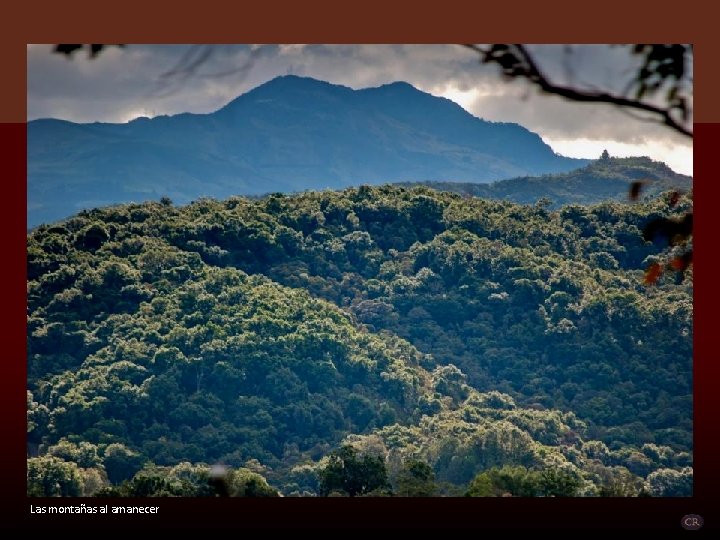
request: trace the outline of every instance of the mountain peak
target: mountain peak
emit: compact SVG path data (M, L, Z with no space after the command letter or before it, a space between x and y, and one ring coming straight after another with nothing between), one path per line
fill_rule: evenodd
M258 90L264 88L282 85L285 86L312 86L316 87L339 86L332 83L311 77L292 74L287 74L285 75L277 76L256 87L254 90Z
M405 81L396 81L384 84L377 87L374 89L381 90L411 90L421 92L421 91L411 84Z
M30 223L62 217L79 208L168 195L180 205L200 196L225 197L232 195L345 187L362 183L375 184L400 181L445 180L483 182L525 175L567 171L587 162L558 156L537 135L516 124L494 124L479 119L448 99L434 96L401 81L358 90L309 77L285 75L270 80L238 97L216 112L204 115L182 114L122 124L79 129L73 124L34 125L28 132L28 205L41 210L29 213ZM105 179L101 187L97 180L100 171Z
M246 95L253 94L262 94L270 92L319 91L354 91L349 87L317 79L311 77L289 74L275 77L249 91Z
M396 81L373 87L354 89L347 86L300 75L289 74L275 77L265 82L234 99L218 111L231 110L241 107L249 102L257 103L269 100L290 100L301 98L306 106L306 99L311 95L318 98L325 96L332 96L342 99L366 99L399 100L396 105L400 107L407 106L409 102L401 100L434 100L438 103L451 101L428 93L419 89L405 81ZM421 102L432 106L430 102Z
M354 92L351 88L310 77L288 74L273 78L240 95L216 112L225 112L240 108L249 103L256 103L267 100L274 100L278 99L285 100L313 94L324 94L348 92Z

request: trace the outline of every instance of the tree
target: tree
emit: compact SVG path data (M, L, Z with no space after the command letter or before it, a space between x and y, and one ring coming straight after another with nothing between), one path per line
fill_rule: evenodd
M367 455L361 458L352 446L345 445L329 454L327 464L319 471L320 483L320 495L325 496L338 491L352 497L367 494L374 491L385 489L389 487L385 465L382 457Z
M600 496L615 497L633 497L641 493L643 486L643 479L630 472L627 468L623 467L603 468L599 470L602 482L599 492Z
M246 468L240 468L229 472L227 478L228 492L230 496L239 497L278 497L278 492L268 484L267 480L259 473Z
M534 49L521 44L493 44L485 45L468 44L463 45L481 56L481 63L499 65L503 77L509 80L524 80L544 93L561 97L569 101L612 105L632 115L640 114L639 119L660 122L672 131L693 139L693 46L689 44L658 44L606 45L624 53L637 64L630 69L631 74L624 89L619 91L608 84L603 88L580 83L569 77L572 82L559 83L551 77L552 69L540 62ZM161 75L160 79L167 82L173 79L184 81L199 74L199 68L215 55L216 49L214 45L195 45L189 49L176 65ZM672 270L678 281L682 281L686 270L692 263L692 249L687 247L664 265L654 265L648 268L645 279L646 284L654 284L665 269ZM71 57L75 52L87 48L91 60L109 46L98 44L60 44L55 47L55 52ZM677 219L658 218L650 228L644 231L646 240L655 240L659 229L670 232L677 224ZM420 223L427 221L422 229L431 233L433 225L437 225L437 209L427 214L421 203L415 214L421 216ZM692 237L692 209L683 215L680 225L684 242ZM242 73L250 68L261 48L255 48L245 64L232 69L227 73ZM636 201L645 182L637 181L632 184L628 195L631 201ZM90 234L88 250L103 240ZM679 200L681 194L677 191L670 195L671 207ZM568 44L566 59L570 57L575 49ZM572 75L569 61L563 68ZM600 159L607 160L610 155L605 151ZM400 238L393 235L385 238L391 238L393 243Z
M109 479L113 484L117 484L125 480L129 479L143 467L144 457L129 449L125 445L118 443L112 443L106 449L104 455L104 464Z
M42 441L42 437L48 433L48 426L50 422L50 413L47 407L35 401L32 393L28 389L27 394L27 433L28 443L38 444Z
M651 496L674 497L681 497L692 496L693 488L693 472L691 468L685 468L679 471L673 469L664 468L655 471L648 475L646 482L646 490Z
M50 456L27 459L27 496L45 497L66 496L81 496L83 488L83 480L76 464Z
M577 86L557 84L541 68L534 54L523 44L492 44L486 46L466 45L481 55L483 63L494 63L501 67L503 76L508 79L524 79L546 93L556 95L573 101L611 104L632 111L640 111L659 121L680 134L692 138L692 65L693 45L673 44L641 44L628 46L629 54L639 56L642 60L642 64L633 76L625 94L615 93L609 90L588 89Z
M542 493L542 475L536 471L528 469L522 466L515 466L505 465L501 467L494 467L478 474L470 483L465 496L476 497L509 496L532 497Z
M495 496L495 490L490 476L485 472L479 474L471 481L465 494L465 496L472 497L490 497Z
M541 490L543 495L554 497L570 497L575 496L581 483L580 479L574 474L554 468L549 468L542 471L540 481Z
M143 469L133 476L131 480L124 482L120 489L118 495L136 497L151 497L181 495L192 496L192 493L174 493L171 489L167 480L167 472L159 468L150 466ZM106 493L100 492L104 495L110 495L110 493Z
M556 95L572 101L610 104L630 112L642 112L643 118L659 121L673 131L689 138L693 138L692 119L693 97L693 46L689 44L640 44L623 46L628 53L641 59L641 64L631 78L623 94L607 90L560 84L554 82L540 66L534 54L523 44L494 44L483 46L470 44L466 47L480 54L482 63L496 64L501 67L503 76L507 79L523 79L546 93ZM691 209L678 218L658 218L647 224L643 232L646 241L654 241L657 237L666 238L673 247L682 244L682 249L665 265L655 264L646 269L645 284L654 284L665 268L676 272L678 281L682 281L686 270L692 262L692 236L693 214ZM631 201L636 201L644 182L638 181L631 185L629 196ZM675 206L681 195L676 191L670 194L669 207ZM602 160L609 159L606 149L601 156Z
M310 215L323 205L327 221L320 232L304 239L305 249L258 265L258 272L275 278L277 268L309 270L311 261L332 261L331 241L349 234L343 213L330 208L350 208L359 190L286 197L287 209L276 215L265 213L263 200L202 203L162 212L157 203L109 208L68 221L64 227L41 227L29 235L28 246L50 246L48 239L71 236L96 220L114 232L107 245L92 253L68 244L67 260L75 265L44 270L28 282L28 409L48 406L43 417L30 414L29 421L50 427L42 441L49 454L85 468L95 466L99 454L116 484L147 460L163 466L188 461L160 483L151 473L135 474L134 492L190 495L208 487L200 463L223 463L267 474L288 493L322 492L313 472L326 466L323 493L382 494L384 459L362 456L386 456L395 490L404 496L433 494L433 470L415 458L431 463L440 482L455 482L460 490L481 470L510 463L527 467L500 469L477 480L467 489L471 495L572 495L575 482L548 473L541 484L540 471L545 464L571 462L583 471L582 493L635 494L635 477L618 469L618 479L588 470L590 460L600 460L606 467L624 465L644 476L659 468L691 465L692 287L678 287L670 301L661 294L644 298L625 265L601 272L586 251L603 249L615 256L620 233L665 210L663 200L637 206L570 207L549 217L532 207L398 187L367 188L368 200L378 199L391 229L419 192L437 202L427 207L444 207L444 234L379 254L382 270L368 279L349 261L342 269L351 279L324 279L320 263L312 276L277 277L278 282L297 278L296 289L206 262L184 282L169 283L166 268L141 279L155 290L155 298L129 314L83 318L50 301L61 288L111 275L111 269L136 269L144 249L189 256L186 240L218 224L243 221L247 230L266 225L273 234L303 212ZM300 289L313 278L328 299L348 307L356 298L382 302L407 318L377 320L378 332L363 330L348 314ZM465 305L457 324L441 326L434 321L436 303L447 300ZM311 466L360 424L367 433L354 435L346 460L336 456ZM250 496L263 493L263 481L249 477L225 492ZM519 301L515 281L544 281L535 300ZM93 473L85 479L85 494L104 489L104 476ZM424 326L413 338L421 352L404 339L416 319ZM80 328L85 335L74 347L60 341ZM205 366L205 378L198 392L193 360ZM655 475L656 493L672 493L661 476ZM548 335L545 329L566 324L575 330ZM122 218L132 213L147 214L140 222ZM218 234L218 247L237 241ZM359 201L357 206L363 228L368 221ZM287 469L305 463L291 479ZM536 231L543 232L536 247L532 240ZM503 390L478 394L478 387ZM445 281L453 263L459 270ZM28 249L29 263L40 256ZM489 300L504 292L506 301ZM669 301L682 309L670 312Z
M86 468L90 468L98 466L101 461L97 453L97 446L86 441L82 441L79 443L73 443L63 438L56 444L48 448L48 454L52 456L57 457L66 461L76 463L79 467Z
M427 497L435 495L438 488L435 482L435 478L433 470L427 463L417 460L411 460L405 464L399 473L396 482L396 487L395 491L397 495L407 497Z

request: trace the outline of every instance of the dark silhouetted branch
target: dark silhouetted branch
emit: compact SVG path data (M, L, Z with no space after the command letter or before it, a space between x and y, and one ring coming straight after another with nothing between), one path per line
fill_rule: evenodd
M638 98L632 98L607 92L586 90L555 84L541 71L531 53L521 44L506 45L502 44L495 44L485 47L467 43L465 46L482 55L483 63L495 63L501 66L504 75L509 78L523 78L536 85L544 92L560 96L573 101L611 104L619 107L647 112L659 118L663 124L683 135L692 138L694 133L672 116L674 111L679 111L685 120L688 116L687 104L684 99L676 96L676 92L672 91L668 98L669 104L666 108L640 100L641 95L657 90L666 79L673 78L679 79L684 73L684 66L671 66L672 71L666 67L667 63L653 69L643 66L634 82L639 84ZM646 80L657 74L661 80L650 83ZM652 58L654 65L658 63L656 58ZM647 55L650 59L652 51ZM670 59L676 63L683 63Z

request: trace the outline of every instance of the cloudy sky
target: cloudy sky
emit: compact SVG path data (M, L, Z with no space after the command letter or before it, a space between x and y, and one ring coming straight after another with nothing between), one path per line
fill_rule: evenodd
M282 45L246 46L133 45L105 50L95 60L89 60L84 50L70 59L52 53L51 45L27 45L27 120L50 117L80 122L126 122L138 116L153 116L185 112L210 113L244 92L279 75L290 74L309 76L354 88L364 88L402 80L432 94L452 99L476 116L493 121L516 122L539 134L555 151L566 156L597 158L605 148L614 156L646 155L666 163L679 173L693 174L692 142L664 127L608 105L572 103L557 97L539 94L521 81L507 82L500 77L497 66L480 65L476 53L456 45ZM599 88L621 92L626 89L634 65L622 47L574 46L569 54L564 46L534 47L542 69L554 80L588 88Z

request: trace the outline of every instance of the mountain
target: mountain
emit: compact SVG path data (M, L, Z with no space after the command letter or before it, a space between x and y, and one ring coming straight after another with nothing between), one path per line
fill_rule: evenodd
M185 206L151 202L84 211L60 223L33 228L27 239L28 492L35 495L80 494L207 494L209 464L232 467L236 492L299 494L330 493L317 483L325 467L349 444L384 468L396 494L408 492L408 472L437 481L442 493L592 495L689 495L692 488L692 415L693 297L692 272L668 265L653 287L643 286L643 269L682 248L644 241L641 231L650 220L687 212L693 202L685 195L674 206L661 198L632 205L616 203L550 209L430 190L387 185L257 198L202 199ZM521 487L505 477L524 477Z
M669 168L665 163L654 161L647 157L630 157L601 159L591 162L586 166L569 172L531 177L524 177L502 180L486 184L449 182L398 183L404 186L424 185L442 191L449 191L482 198L506 200L522 204L533 204L543 198L550 199L552 209L569 204L588 205L610 200L621 201L628 201L630 188L634 182L642 182L640 196L650 198L669 190L692 190L692 177L676 173Z
M28 122L28 224L32 226L66 217L83 208L166 197L183 204L202 196L224 198L232 195L298 191L403 181L448 180L466 182L484 182L511 177L568 171L587 162L559 156L535 134L516 124L488 122L474 116L450 100L430 95L402 81L360 91L304 77L282 76L257 87L210 114L184 114L136 119L125 124L79 124L50 118Z

